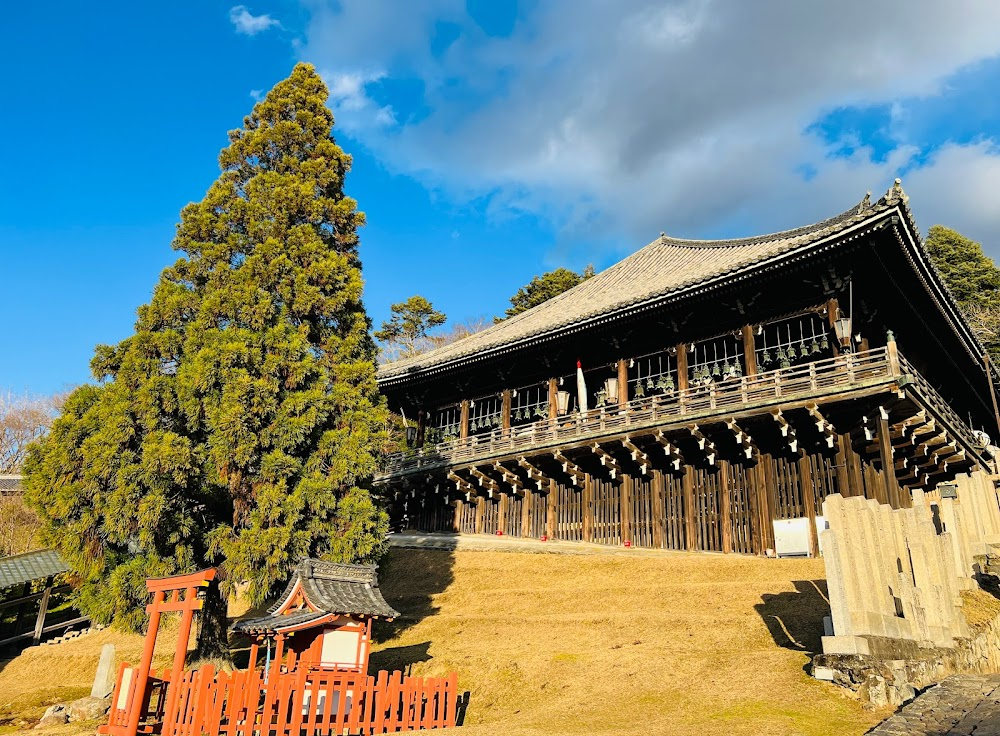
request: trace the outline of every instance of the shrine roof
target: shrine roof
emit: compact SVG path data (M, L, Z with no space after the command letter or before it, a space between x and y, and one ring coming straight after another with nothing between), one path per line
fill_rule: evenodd
M618 263L574 287L531 309L502 321L482 331L423 354L381 365L378 372L379 383L389 384L504 352L652 306L684 293L706 289L838 240L881 219L892 210L898 210L913 224L906 197L898 180L882 198L873 202L868 194L859 204L831 218L803 227L755 237L712 241L679 239L663 235Z
M334 563L313 559L305 559L296 567L283 593L267 611L266 616L240 621L233 626L234 630L245 632L267 630L296 626L334 614L381 617L390 619L400 616L384 599L379 589L376 566ZM279 613L300 583L309 604L319 610L304 610L286 614Z
M36 551L0 558L0 588L16 585L35 580L51 577L68 571L69 567L56 550L50 549Z

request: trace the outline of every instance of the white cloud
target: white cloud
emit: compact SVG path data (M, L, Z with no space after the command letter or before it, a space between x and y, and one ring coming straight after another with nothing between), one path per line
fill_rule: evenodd
M1000 55L1000 4L992 0L899 0L804 3L799 0L639 0L611 4L598 0L555 0L538 6L507 38L489 38L476 27L459 0L399 4L381 0L341 0L336 7L314 4L301 55L327 70L340 127L371 149L389 168L411 174L456 198L490 197L494 211L525 211L553 220L567 241L602 241L630 251L662 230L681 235L751 232L792 226L848 208L870 188L885 188L901 169L920 220L929 214L1000 244L1000 223L985 193L1000 186L997 148L989 143L946 146L925 160L904 140L883 162L863 148L849 158L830 157L830 148L807 129L820 115L841 106L895 103L912 96L933 97L958 69ZM416 76L423 85L429 113L414 124L395 124L404 116L375 102L364 90L373 80ZM456 22L463 31L447 50L431 53L436 21ZM893 107L894 120L906 112Z
M258 102L262 99L264 94L263 90L259 89L252 89L249 94L250 94L251 98Z
M250 12L246 6L239 5L231 8L229 13L229 17L235 28L238 33L249 36L254 36L273 27L281 28L281 24L278 20L273 18L268 14L264 14L255 16Z

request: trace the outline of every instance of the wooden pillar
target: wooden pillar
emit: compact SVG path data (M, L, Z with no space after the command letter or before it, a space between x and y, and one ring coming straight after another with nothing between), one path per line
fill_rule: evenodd
M470 405L468 400L462 400L461 405L459 435L460 439L464 439L468 438L469 430Z
M887 342L886 349L890 375L896 376L901 375L901 371L897 346L892 330L887 332ZM862 341L861 350L868 351L867 338Z
M476 533L480 534L484 533L484 513L486 500L481 496L477 496L476 501L477 506L476 510L475 529Z
M769 549L774 550L774 530L773 523L775 516L774 506L772 502L773 490L773 477L772 458L768 453L761 456L761 461L758 465L758 500L761 511L762 545L764 554Z
M423 409L419 409L417 415L417 431L415 441L415 446L418 448L423 447L425 442L425 438L427 414Z
M532 491L525 489L522 499L521 524L521 537L530 537L534 535L534 531L531 527L532 516L531 511L532 507L535 502L535 495Z
M164 599L166 593L162 590L156 590L151 605L147 607L150 617L144 642L144 646L139 665L133 675L135 679L135 684L133 688L133 699L127 703L128 717L125 733L133 735L137 733L138 725L143 710L142 705L148 680L161 614L159 607Z
M170 682L175 683L180 681L181 674L183 673L195 607L189 606L182 611ZM185 589L184 596L185 602L191 601L196 598L198 591L197 587L192 586Z
M687 344L681 344L676 347L677 381L677 389L681 391L688 388L688 361Z
M718 464L719 481L721 489L721 535L722 549L725 554L733 552L732 527L732 493L729 460L719 459Z
M618 402L620 407L624 407L629 402L628 375L628 361L624 359L620 359L617 366L618 380Z
M583 541L588 542L593 541L593 521L594 517L593 500L593 480L591 474L586 472L583 487L581 491L582 523Z
M464 507L466 502L462 500L457 500L455 503L455 511L453 525L454 531L457 533L461 531L461 522L464 510Z
M685 526L686 546L687 550L692 551L697 549L697 531L696 514L694 498L694 468L691 466L685 466L682 478L682 488L683 502L685 514Z
M828 299L826 305L827 311L828 333L828 339L832 349L833 355L836 356L840 354L841 350L839 342L833 330L833 326L839 315L839 302L837 298L833 297Z
M813 475L810 459L807 455L800 455L798 463L800 487L803 498L803 508L809 524L809 538L810 556L815 557L819 556L818 534L816 526L816 514Z
M845 444L850 442L850 436L846 434L839 434L837 437L837 449L835 459L835 471L837 482L838 490L841 496L846 497L856 495L856 491L851 486L847 455Z
M44 590L40 599L38 613L36 619L32 643L36 645L40 643L44 628L44 624L48 609L53 583L53 577L49 576L46 581Z
M664 548L664 531L663 527L664 523L663 510L663 475L661 471L655 468L651 472L652 527L653 544L655 548Z
M747 376L752 376L757 374L754 327L753 325L747 325L742 328L742 335L744 355L745 369L744 374Z
M764 551L764 545L762 541L762 515L758 493L760 460L756 464L745 469L743 476L745 482L749 487L744 489L748 502L751 528L750 533L751 550L753 554L762 555Z
M255 636L251 644L249 655L247 671L252 671L256 668L259 646L259 637Z
M554 420L558 418L558 380L555 378L550 378L548 382L549 411L548 415L549 419Z
M509 389L505 389L501 395L501 427L505 436L509 433L511 426L512 393Z
M506 519L509 508L509 498L507 494L501 492L497 510L498 514L497 529L500 533L502 535L507 533L506 523Z
M555 539L557 527L557 513L558 485L555 480L549 479L549 490L547 498L546 533L549 539Z
M634 491L634 479L629 474L623 474L620 495L620 506L621 538L623 544L627 542L631 545L632 541L632 499Z
M842 436L846 462L849 486L851 490L851 495L866 497L866 489L861 468L860 458L854 449L850 435L845 433Z
M878 420L877 431L879 446L880 458L882 466L887 500L894 509L902 508L901 494L895 473L893 452L889 427L887 418L880 416Z

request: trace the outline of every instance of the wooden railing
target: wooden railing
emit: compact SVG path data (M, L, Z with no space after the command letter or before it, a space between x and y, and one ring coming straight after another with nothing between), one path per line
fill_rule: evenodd
M744 377L692 387L666 394L634 399L623 406L605 407L505 430L499 429L461 439L452 440L391 456L385 467L385 477L425 468L467 462L487 457L520 452L540 446L553 445L663 424L682 419L693 420L716 414L732 413L749 406L780 403L848 390L865 385L890 381L896 374L887 348L879 348Z
M903 356L898 356L901 371L911 378L916 385L920 394L925 400L931 410L939 415L960 438L966 444L974 447L980 444L965 421L964 422L951 406L939 393Z
M361 673L329 671L301 668L291 672L280 672L273 667L266 680L262 670L216 672L210 664L196 670L186 671L176 684L168 684L169 697L151 699L145 720L162 723L162 736L324 736L336 734L372 734L449 727L456 725L459 693L455 674L442 678L405 677L401 672L380 671L377 677ZM115 726L125 723L125 710L117 707L119 701L117 689L113 695L108 732L115 733Z

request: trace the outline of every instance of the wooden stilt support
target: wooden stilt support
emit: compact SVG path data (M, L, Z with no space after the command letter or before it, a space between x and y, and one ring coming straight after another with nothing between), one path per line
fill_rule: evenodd
M683 502L685 517L685 525L686 547L689 551L697 550L697 527L696 512L694 494L694 468L690 466L686 466L682 478L682 486Z

